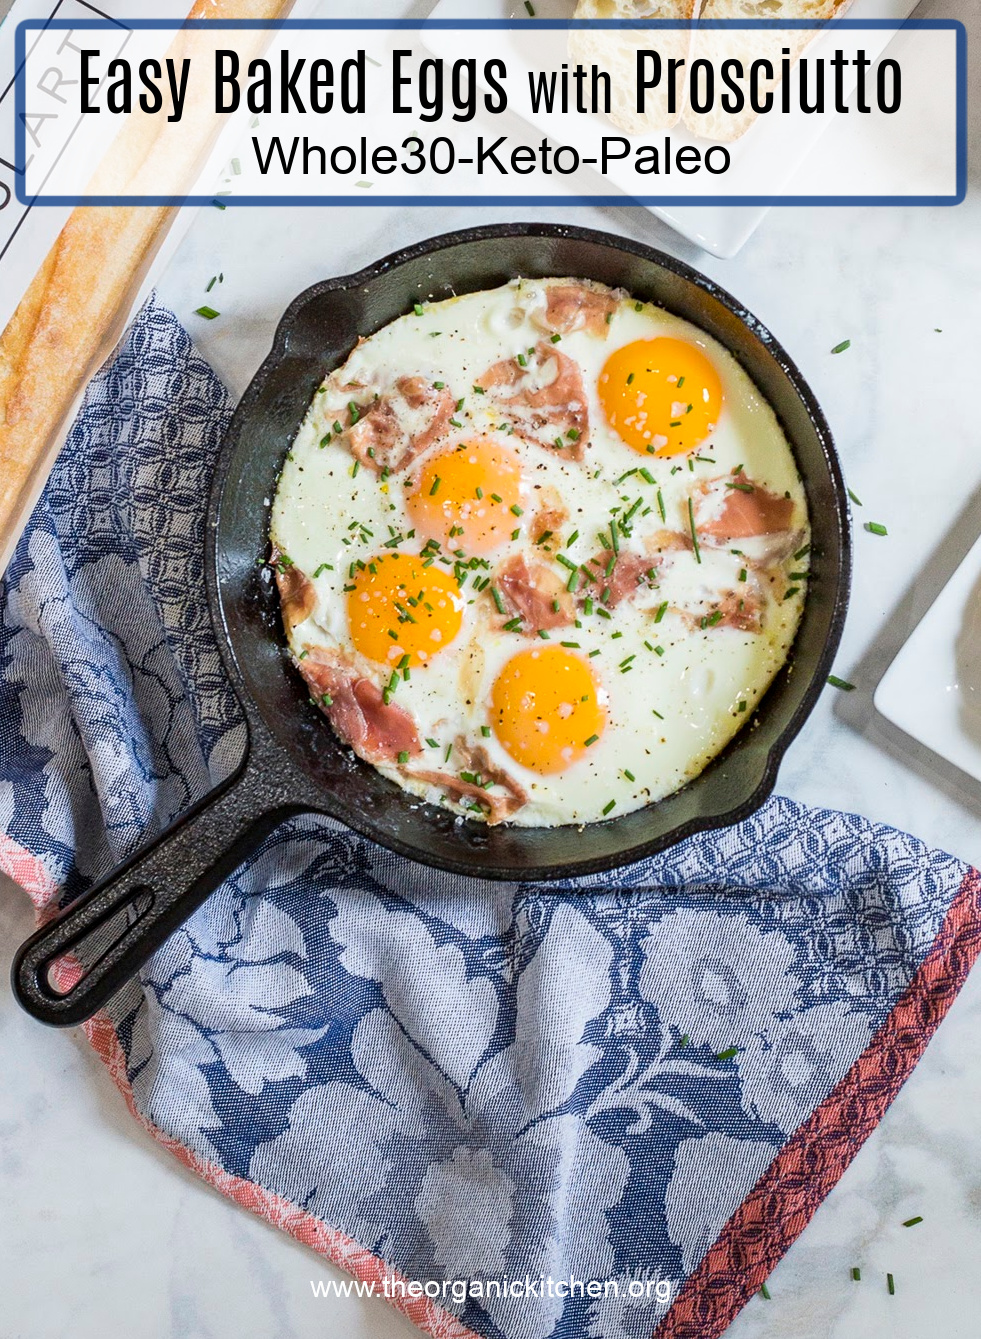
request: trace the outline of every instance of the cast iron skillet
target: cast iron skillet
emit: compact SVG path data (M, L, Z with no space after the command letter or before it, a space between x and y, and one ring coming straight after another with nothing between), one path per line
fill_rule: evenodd
M206 575L209 601L222 654L248 723L248 752L236 774L29 940L13 963L14 990L28 1012L50 1024L75 1024L91 1016L283 818L308 810L327 814L395 852L440 869L492 879L553 880L605 871L660 850L695 832L737 822L769 796L781 757L813 706L829 672L844 621L850 574L850 535L845 491L829 428L811 392L782 348L756 319L715 283L651 247L595 231L543 224L513 224L471 229L414 245L356 274L316 284L298 297L283 316L273 347L237 409L217 462L208 518ZM755 718L695 781L659 804L585 828L526 829L466 822L408 795L339 745L326 721L309 706L307 689L287 658L275 591L263 563L268 551L269 506L282 462L321 379L347 356L359 335L369 335L423 299L494 287L514 276L591 277L655 302L706 329L735 355L776 411L795 453L809 501L813 534L812 580L793 655L757 708ZM70 990L62 994L49 978L53 961L76 950L96 930L99 952Z

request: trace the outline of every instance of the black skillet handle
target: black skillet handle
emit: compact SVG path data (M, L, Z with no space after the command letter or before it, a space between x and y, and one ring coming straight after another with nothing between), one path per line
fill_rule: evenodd
M229 874L242 864L262 840L288 816L309 810L309 804L284 802L283 795L290 795L290 782L277 747L266 740L259 748L253 747L236 774L205 797L165 831L32 936L18 951L12 967L12 988L21 1006L36 1019L51 1025L75 1025L90 1018ZM96 930L115 920L110 946L63 992L49 980L52 963L73 951Z

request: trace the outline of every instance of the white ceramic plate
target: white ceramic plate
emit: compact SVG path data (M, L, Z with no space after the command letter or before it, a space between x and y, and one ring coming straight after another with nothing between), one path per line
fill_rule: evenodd
M725 181L728 191L734 195L756 194L755 190L742 188L739 180L759 181L761 163L767 163L767 179L773 182L772 194L782 191L801 167L807 155L829 124L827 118L797 114L761 118L742 139L730 146L733 162ZM649 206L649 210L702 249L726 258L736 255L766 215L769 207L753 205ZM485 19L522 21L527 16L523 0L440 0L429 17L441 19ZM847 14L848 20L906 20L916 7L918 0L855 0ZM535 0L536 17L546 19L572 19L577 0ZM872 61L877 59L894 35L886 29L867 31L861 44ZM606 179L629 195L627 172L611 172ZM445 45L445 35L426 34L426 44L434 50ZM695 143L676 127L671 136L680 143ZM774 174L772 164L780 164L779 172Z
M877 688L873 700L878 711L905 732L970 775L981 780L981 543L979 539L910 637Z

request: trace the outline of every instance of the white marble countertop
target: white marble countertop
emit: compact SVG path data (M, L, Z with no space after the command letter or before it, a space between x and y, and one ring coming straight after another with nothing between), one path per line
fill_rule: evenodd
M775 209L736 260L712 260L637 208L329 210L202 210L159 288L234 393L240 393L268 348L277 319L290 298L316 279L352 270L408 242L479 221L528 218L587 224L658 245L718 279L766 323L795 358L830 418L850 483L866 505L860 516L887 524L887 540L857 530L852 606L837 669L858 687L850 696L828 690L784 763L777 789L801 800L863 812L981 864L981 787L889 727L873 708L872 693L892 658L981 530L981 454L977 443L981 205L978 177L981 95L977 63L973 75L971 194L959 209ZM0 991L0 1294L0 1339L98 1338L119 1332L150 1339L262 1339L416 1335L413 1326L379 1302L313 1299L309 1280L341 1276L312 1253L230 1203L191 1176L141 1130L81 1034L44 1030L19 1013L6 988ZM769 1282L773 1300L754 1299L729 1331L730 1339L925 1339L975 1339L981 1301L981 974L975 972L895 1105ZM0 889L0 951L4 976L14 947L33 928L28 899L10 884ZM981 42L980 7L928 0L920 15L965 18ZM223 269L220 321L193 317L209 277ZM374 5L378 14L425 13L429 3ZM828 351L846 337L853 344L837 358ZM897 1296L886 1294L885 1271L896 1277ZM925 1219L915 1230L900 1227L914 1213ZM851 1282L851 1265L862 1264L863 1283Z

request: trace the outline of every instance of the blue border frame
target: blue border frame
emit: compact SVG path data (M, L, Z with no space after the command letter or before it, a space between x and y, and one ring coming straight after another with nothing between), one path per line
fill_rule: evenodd
M713 195L705 196L637 195L624 191L615 195L375 196L356 195L298 196L223 196L220 203L227 208L272 205L302 206L349 205L365 207L445 205L450 206L561 206L637 204L650 207L723 205L728 206L957 206L966 199L968 176L967 32L963 22L951 19L862 20L840 19L827 24L806 20L703 20L698 26L708 30L787 30L831 27L847 30L935 30L956 32L957 100L956 190L953 196L759 196ZM25 111L26 34L37 31L118 31L121 26L135 30L293 30L476 31L521 29L551 31L571 30L688 30L692 23L679 20L563 20L530 18L523 20L357 19L209 20L127 19L121 23L110 20L29 19L18 22L15 34L15 195L21 205L57 207L135 205L172 207L215 204L214 195L160 196L28 196L23 190L26 149Z

